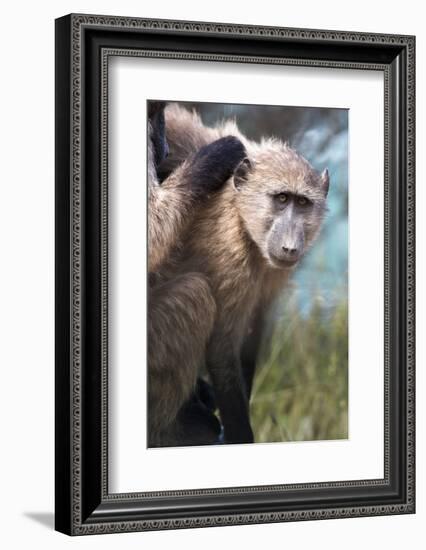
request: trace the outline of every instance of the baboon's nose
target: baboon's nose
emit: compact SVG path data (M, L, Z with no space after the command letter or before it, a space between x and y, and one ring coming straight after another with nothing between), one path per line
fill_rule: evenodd
M295 255L297 253L297 249L295 248L290 248L283 246L282 245L282 250L287 254L291 255Z

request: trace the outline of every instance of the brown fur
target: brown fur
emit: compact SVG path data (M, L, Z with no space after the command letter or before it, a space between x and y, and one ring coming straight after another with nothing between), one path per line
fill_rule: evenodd
M149 390L148 394L149 444L153 446L175 445L183 442L182 428L176 420L179 411L194 391L198 375L199 365L203 362L206 349L206 344L213 326L216 308L207 279L199 273L186 273L168 282L155 286L150 293L149 308L148 340Z
M193 198L185 176L189 164L184 162L160 185L158 179L154 159L152 140L149 139L148 147L148 209L149 213L148 220L148 269L149 273L155 272L177 244L189 217L193 202ZM153 130L149 123L148 130L149 138Z
M152 142L150 138L148 145L148 269L151 281L149 292L148 319L148 440L149 446L176 445L180 440L181 427L176 420L179 410L194 390L197 378L199 366L203 361L207 341L213 326L216 308L208 282L202 273L186 273L164 283L156 283L155 274L176 246L190 218L193 202L191 191L188 187L186 173L190 166L184 163L160 186L158 180L153 157ZM153 129L149 126L149 137Z
M167 277L194 271L204 273L211 286L217 309L215 324L208 348L207 365L214 385L227 442L249 442L252 438L248 414L248 405L239 360L239 353L252 316L262 303L268 303L286 283L294 267L277 267L268 254L268 241L274 217L270 196L281 193L291 193L305 196L312 201L313 208L304 216L305 250L311 245L318 233L325 210L325 198L328 187L328 175L321 176L313 170L307 161L287 145L276 139L265 139L258 143L247 140L231 121L214 128L205 127L197 115L172 104L166 108L166 130L171 153L162 168L168 170L181 164L193 150L224 135L234 135L244 143L251 166L248 174L237 192L231 178L222 190L207 203L197 208L197 214L188 227L180 252L163 272Z
M217 191L226 182L246 153L240 141L232 137L224 137L198 150L184 160L160 185L158 180L154 149L154 142L160 145L164 142L160 123L155 137L153 127L149 123L148 160L148 259L149 281L148 336L148 435L150 446L161 446L212 442L217 438L219 426L217 419L202 403L190 402L187 409L181 408L194 392L200 365L204 360L206 345L213 327L216 311L216 307L206 275L194 270L163 279L163 264L179 252L182 237L194 218L196 204L201 204L207 196Z

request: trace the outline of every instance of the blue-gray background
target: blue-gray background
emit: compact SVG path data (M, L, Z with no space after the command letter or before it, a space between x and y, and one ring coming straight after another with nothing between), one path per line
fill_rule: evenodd
M348 111L343 109L281 106L267 106L184 103L186 107L198 111L206 125L213 125L226 118L235 118L241 131L249 138L258 141L263 136L274 136L286 141L303 155L319 172L328 167L330 175L330 190L328 198L328 213L318 240L300 264L289 288L285 290L270 314L251 401L251 414L256 440L264 442L275 441L347 438L347 396L348 364L347 360L348 340L347 320L348 242Z

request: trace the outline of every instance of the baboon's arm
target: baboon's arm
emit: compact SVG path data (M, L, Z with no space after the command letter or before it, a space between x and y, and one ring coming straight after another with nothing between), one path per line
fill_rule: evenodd
M160 185L151 176L149 190L148 247L149 252L148 261L148 272L154 272L170 253L172 247L177 244L189 220L195 202L204 198L221 187L227 181L246 154L244 147L237 138L229 136L217 140L201 148L181 165Z
M216 310L215 303L207 279L199 273L186 273L167 282L154 286L149 295L148 322L148 393L150 446L159 446L176 445L183 434L183 423L186 419L184 414L177 425L175 420L183 404L189 399L195 388L200 365L204 357L206 344L213 326ZM213 431L213 440L218 435Z
M241 353L241 367L248 399L250 400L255 372L261 344L265 313L263 307L259 307L253 317L249 327L249 330L243 342Z
M249 417L249 404L240 362L239 348L235 346L233 339L216 332L211 338L207 353L207 367L213 383L216 399L224 429L226 443L252 443L254 439Z

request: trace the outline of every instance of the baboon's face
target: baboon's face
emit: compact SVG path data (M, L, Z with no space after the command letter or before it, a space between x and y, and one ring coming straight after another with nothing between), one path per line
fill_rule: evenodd
M238 207L248 232L269 265L276 268L286 268L294 266L302 257L318 233L324 216L329 183L328 170L324 171L321 175L314 171L307 161L285 145L274 142L271 150L264 149L239 168L234 177Z

